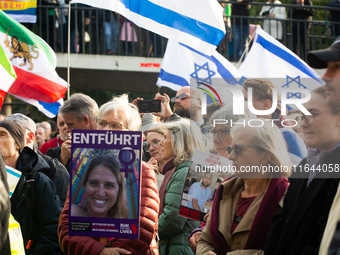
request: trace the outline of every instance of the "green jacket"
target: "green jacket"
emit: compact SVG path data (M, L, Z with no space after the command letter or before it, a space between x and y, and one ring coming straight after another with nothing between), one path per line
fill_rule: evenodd
M160 250L159 248L160 255L179 255L194 254L189 246L188 237L192 231L200 226L200 222L183 217L179 215L182 192L190 162L189 160L178 165L173 175L166 188L164 199L164 211L159 218L158 233L160 240Z

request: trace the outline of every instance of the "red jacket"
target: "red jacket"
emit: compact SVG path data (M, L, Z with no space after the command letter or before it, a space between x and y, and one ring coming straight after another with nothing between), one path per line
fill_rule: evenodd
M147 163L142 162L141 200L140 205L140 239L124 239L120 238L115 240L113 243L113 247L117 247L125 249L129 251L133 254L138 254L142 255L147 254L158 254L157 245L155 239L158 226L159 199L155 173ZM77 236L69 236L68 233L69 209L69 191L67 192L67 198L60 216L58 230L59 244L63 252L67 255L97 255L106 245L91 237Z
M56 147L61 146L64 141L61 139L59 135L58 136L48 141L43 144L42 145L39 149L40 152L45 155L47 151L51 148L52 148Z

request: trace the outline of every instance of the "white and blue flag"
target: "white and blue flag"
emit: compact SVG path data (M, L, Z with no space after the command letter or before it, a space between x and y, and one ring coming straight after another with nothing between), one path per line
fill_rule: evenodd
M263 30L257 26L256 33L252 47L247 57L240 67L239 70L242 76L249 78L266 78L271 80L275 84L277 88L302 88L311 91L318 87L323 85L323 82L318 74L294 53ZM300 97L300 94L291 94L287 97L293 96ZM283 84L278 84L279 81Z
M183 1L179 0L73 0L72 3L81 3L117 12L133 22L138 26L158 34L167 38L175 40L203 52L212 54L213 51L221 41L225 34L225 26L223 20L223 9L219 3L215 0L187 0Z
M190 86L190 82L195 82L199 87L199 84L215 85L214 83L221 84L221 79L231 85L237 85L240 77L239 72L233 64L232 64L215 50L213 55L206 55L188 46L184 45L169 39L157 83L158 86L164 86L176 91L185 86Z
M299 99L304 98L303 90L305 89L311 91L318 87L323 85L323 81L316 72L303 61L295 54L264 31L261 28L257 27L253 45L247 57L240 67L239 70L242 76L249 78L265 78L271 80L280 93L281 88L287 89L286 94L287 99ZM289 127L285 127L280 129L285 139L290 158L293 164L298 164L303 158L307 156L307 149L303 141L298 135L298 134ZM291 109L288 105L288 110Z
M53 103L48 103L40 101L34 99L24 98L16 95L12 95L19 99L23 101L36 107L40 112L44 113L47 117L52 118L54 118L58 113L59 109L63 104L64 102L62 98Z
M211 54L225 35L225 27L223 19L223 9L219 3L215 0L187 0L183 1L169 0L73 0L72 3L80 3L114 11L122 15L140 27L156 33L164 37L178 41L205 53Z

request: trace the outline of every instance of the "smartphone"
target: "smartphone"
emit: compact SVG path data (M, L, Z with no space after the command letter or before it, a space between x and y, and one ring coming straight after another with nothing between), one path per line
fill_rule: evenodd
M148 113L157 112L161 112L161 100L141 100L137 102L137 105L139 109L140 114L141 113Z

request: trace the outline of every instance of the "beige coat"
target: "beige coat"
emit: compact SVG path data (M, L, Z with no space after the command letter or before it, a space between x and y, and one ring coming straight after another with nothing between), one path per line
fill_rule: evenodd
M221 201L220 200L219 217L219 230L227 241L232 252L229 252L228 255L247 254L257 255L258 254L263 254L263 250L242 250L245 248L250 230L255 217L270 182L268 184L265 190L259 195L257 197L250 206L247 212L233 233L231 233L232 225L235 214L237 203L244 184L243 180L239 178L233 178L222 184L224 188ZM210 217L202 232L201 238L198 244L196 255L206 255L210 251L216 252L214 246L213 242L210 236ZM278 210L281 210L283 203L283 197L278 206Z

